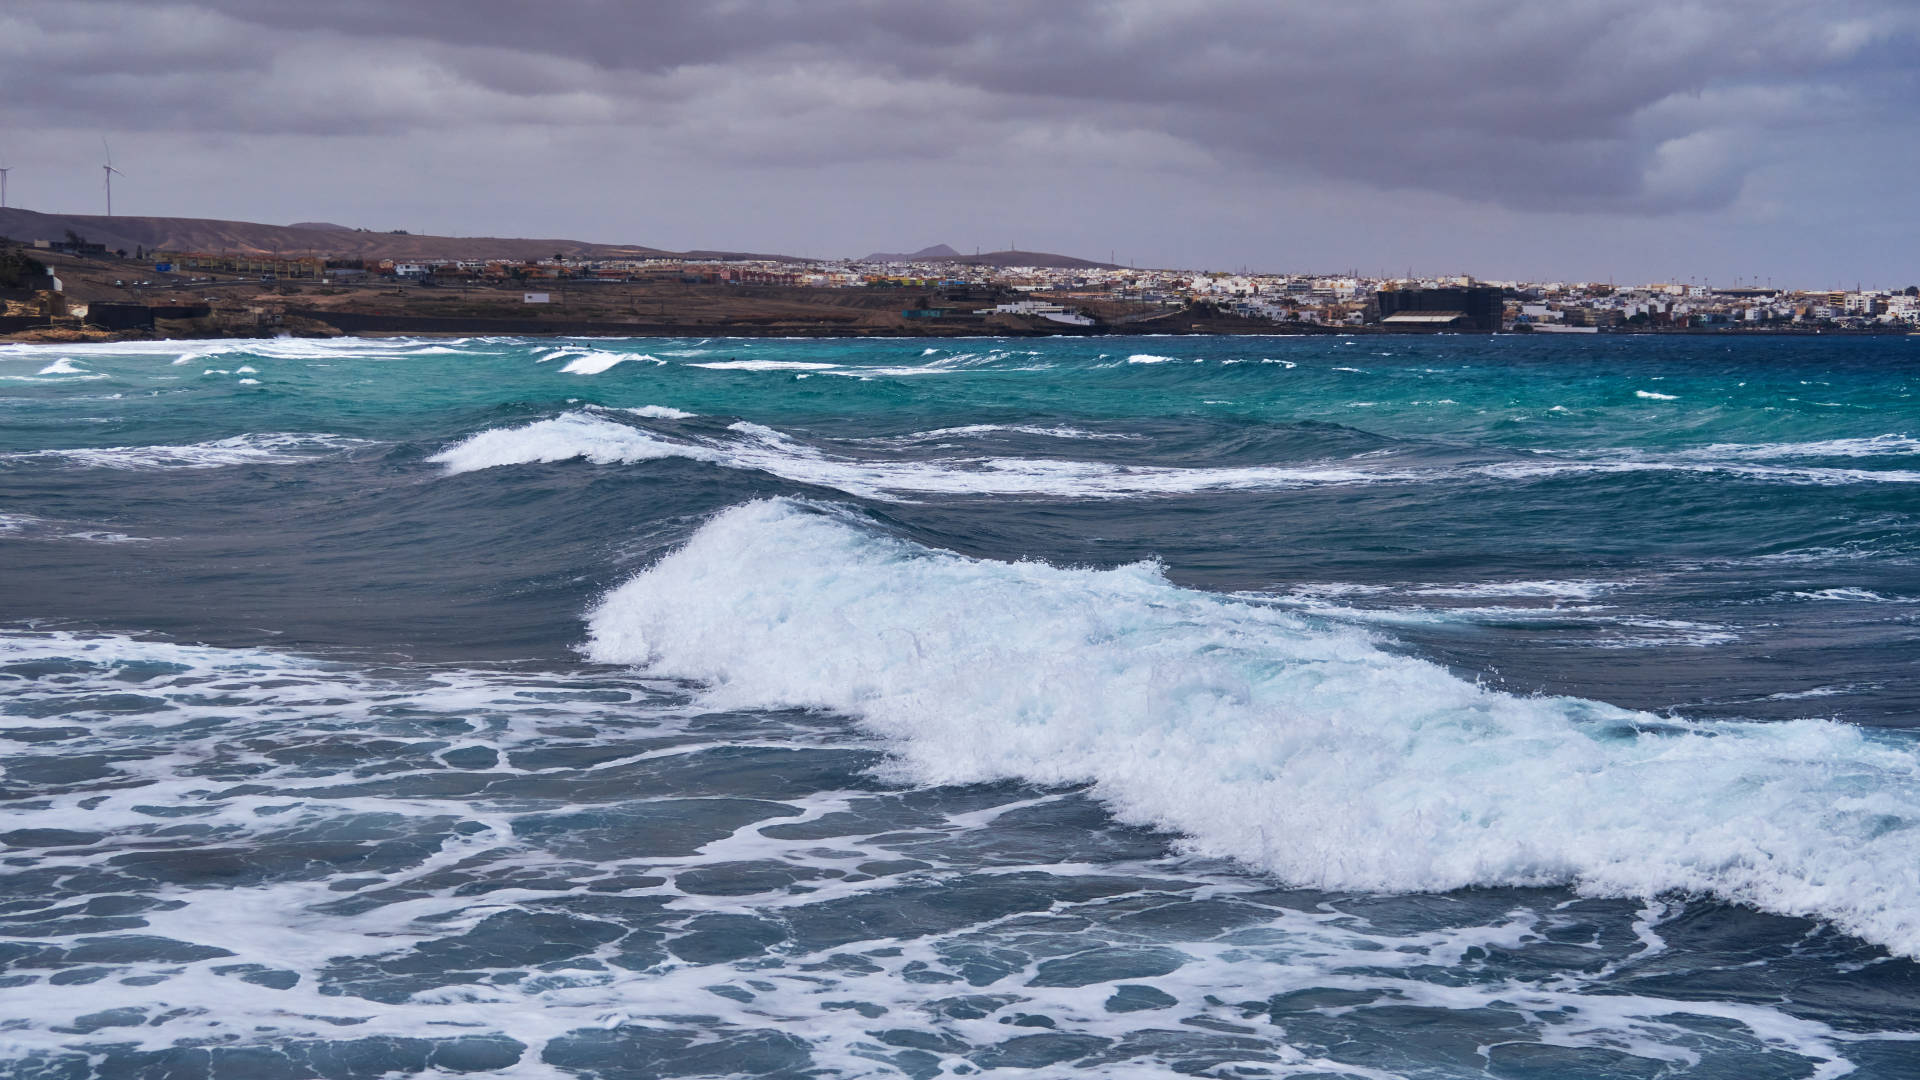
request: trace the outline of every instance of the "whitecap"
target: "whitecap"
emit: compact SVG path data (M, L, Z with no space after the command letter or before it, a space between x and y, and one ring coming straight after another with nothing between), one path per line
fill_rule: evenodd
M1891 597L1866 589L1855 587L1839 587L1808 591L1794 592L1793 596L1803 599L1863 603L1891 603L1904 602L1906 598L1900 597Z
M1714 444L1684 452L1688 456L1762 460L1803 457L1857 457L1902 456L1920 454L1920 439L1905 435L1888 433L1869 437L1766 444Z
M590 350L556 355L548 358L556 358L560 355L567 355L571 359L560 369L565 373L588 375L602 373L621 363L629 361L663 362L648 354L630 354Z

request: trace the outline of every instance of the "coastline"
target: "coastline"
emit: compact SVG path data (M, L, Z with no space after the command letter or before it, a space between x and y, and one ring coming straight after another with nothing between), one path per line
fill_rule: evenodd
M1129 325L1080 327L1057 325L983 324L977 321L897 326L859 326L745 322L684 323L575 320L456 318L289 309L281 323L269 326L213 326L146 331L107 331L65 320L0 335L0 344L66 344L75 342L228 340L270 337L384 337L673 338L690 337L898 339L1180 337L1306 337L1359 336L1395 338L1537 336L1526 331L1509 329L1494 333L1449 330L1421 332L1371 326L1271 323L1240 319L1204 318L1184 326ZM1698 327L1649 329L1607 328L1574 339L1634 337L1752 338L1757 337L1920 337L1920 333L1902 328L1871 329Z

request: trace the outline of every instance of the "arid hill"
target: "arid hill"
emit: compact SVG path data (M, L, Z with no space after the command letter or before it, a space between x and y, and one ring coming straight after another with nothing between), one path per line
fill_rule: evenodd
M0 208L0 237L22 242L66 240L69 231L89 242L104 244L111 251L192 251L213 253L408 260L543 259L559 254L571 258L683 258L803 262L794 256L704 249L677 252L640 245L615 245L564 239L449 237L359 230L326 222L306 222L285 226L215 219L57 214L48 214L17 208ZM898 258L921 262L1000 267L1119 269L1109 264L1056 254L1010 250L971 255L955 254L949 246L940 245Z
M695 258L758 258L791 261L788 257L712 251L670 252L641 245L600 244L564 239L448 237L363 231L327 223L307 222L291 226L192 218L46 214L15 208L0 209L0 236L18 241L65 240L69 231L91 242L103 243L111 250L155 250L292 256L296 255L407 260L504 259L540 259L559 254L572 258L638 258L680 255Z
M859 261L873 263L898 262L902 263L922 261L960 255L955 249L945 244L938 244L910 253L888 252L878 252L869 254Z
M1125 269L1114 264L1098 262L1064 255L1018 250L1004 250L971 255L961 254L926 258L917 261L944 263L952 265L970 265L1000 267L1023 267L1069 269Z

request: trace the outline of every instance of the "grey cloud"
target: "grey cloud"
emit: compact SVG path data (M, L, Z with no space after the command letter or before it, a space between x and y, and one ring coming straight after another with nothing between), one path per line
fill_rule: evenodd
M1652 213L1725 207L1798 130L1835 120L1899 130L1914 104L1920 14L1900 0L1845 0L1817 5L1771 0L1412 0L1286 5L1249 0L888 3L877 0L779 0L633 4L596 0L531 5L521 0L354 0L293 4L275 0L156 0L146 3L29 0L12 6L13 46L0 43L0 99L9 122L329 134L541 125L624 130L724 162L806 166L906 159L1005 157L1040 144L1062 155L1184 145L1196 160L1279 177L1438 193L1514 208Z

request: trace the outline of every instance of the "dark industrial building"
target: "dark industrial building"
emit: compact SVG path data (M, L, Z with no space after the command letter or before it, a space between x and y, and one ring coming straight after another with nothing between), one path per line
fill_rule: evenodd
M1418 331L1442 331L1495 333L1502 329L1504 297L1501 289L1487 285L1458 288L1412 289L1381 291L1376 295L1377 321L1384 328Z
M110 330L152 329L153 315L151 309L143 304L95 302L90 304L85 319L87 324Z
M129 303L95 302L91 304L84 320L90 325L114 331L153 329L155 319L199 319L211 315L211 307L205 304L158 306Z

